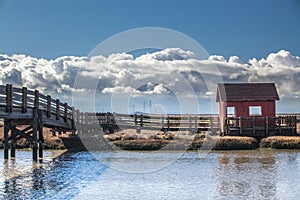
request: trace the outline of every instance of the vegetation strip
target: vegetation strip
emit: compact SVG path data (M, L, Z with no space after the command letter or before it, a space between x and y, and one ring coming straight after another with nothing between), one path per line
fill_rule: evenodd
M181 139L173 133L161 133L150 136L142 134L132 134L127 133L123 134L109 134L104 136L108 143L124 150L189 150L196 151L200 149L204 143L213 145L212 150L247 150L259 148L289 149L300 149L300 136L272 136L262 139L259 143L254 137L226 136L223 137L219 136L207 136L203 134L190 135L191 140L187 141L181 138ZM76 140L80 140L80 137L70 137L65 134L53 136L50 131L46 129L44 148L47 149L84 149L79 147L78 142L76 142L74 148L71 141ZM31 147L29 141L22 139L17 142L17 149L27 148ZM3 144L0 142L0 148L3 148Z

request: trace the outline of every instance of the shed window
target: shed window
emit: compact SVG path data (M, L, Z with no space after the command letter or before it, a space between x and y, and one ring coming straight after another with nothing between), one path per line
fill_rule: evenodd
M261 116L262 115L261 106L249 106L249 112L250 116Z
M227 107L227 116L231 117L235 116L235 107Z

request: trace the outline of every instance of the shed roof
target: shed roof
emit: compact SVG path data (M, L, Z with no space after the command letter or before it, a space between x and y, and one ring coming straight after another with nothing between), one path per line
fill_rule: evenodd
M274 83L227 83L223 84L218 84L216 100L217 102L222 101L260 101L275 100L279 100L279 97Z

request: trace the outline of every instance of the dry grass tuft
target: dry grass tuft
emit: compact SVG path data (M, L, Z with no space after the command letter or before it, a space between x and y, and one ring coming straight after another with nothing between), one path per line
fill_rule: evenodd
M257 141L255 138L249 137L230 136L226 136L224 137L215 137L217 140L216 144L214 148L216 150L240 150L255 149L259 146Z
M261 140L260 145L261 148L267 148L284 149L300 149L300 137L296 136L270 136L272 137L265 138Z

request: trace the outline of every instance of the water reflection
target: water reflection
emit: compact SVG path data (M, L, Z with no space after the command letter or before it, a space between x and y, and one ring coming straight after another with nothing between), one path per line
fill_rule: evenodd
M2 174L3 186L0 185L0 199L71 199L78 194L83 182L88 183L96 178L105 170L104 165L95 160L91 154L84 153L83 157L80 152L76 154L66 154L57 159L52 160L52 161L39 164L35 164L30 162L26 164L32 166L31 170L26 170L25 174L19 173L18 165L13 161L4 162ZM15 172L21 175L13 176L10 174ZM82 173L87 169L88 173Z
M217 152L211 153L205 158L199 158L196 152L187 152L173 163L162 169L151 173L129 173L108 168L88 152L65 154L56 159L51 159L39 164L32 164L30 154L24 153L24 158L28 156L29 160L23 159L18 159L0 164L1 171L0 176L0 199L98 199L177 199L298 199L300 192L300 151L281 151L256 150L252 151L239 151ZM136 162L138 157L143 161L144 167L166 160L171 156L178 156L176 152L160 153L153 156L151 152L124 152L121 157L117 157L117 162ZM111 155L103 152L95 152L97 158L102 159L103 163L111 161ZM148 159L151 155L154 159Z
M217 180L218 193L215 197L238 198L242 197L253 198L251 199L258 198L256 199L275 197L276 195L276 179L277 169L276 160L273 153L262 153L258 151L243 151L239 152L226 152L219 155L219 166L216 172Z

